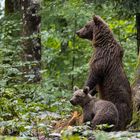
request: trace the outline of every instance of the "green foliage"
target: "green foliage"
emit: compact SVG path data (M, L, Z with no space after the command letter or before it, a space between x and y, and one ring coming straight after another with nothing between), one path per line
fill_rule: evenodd
M140 0L114 0L116 1L108 0L93 0L93 2L96 6L96 8L97 10L102 9L104 5L107 5L109 8L111 5L112 9L112 10L114 14L117 18L129 19L129 18L134 16L136 13L140 13Z

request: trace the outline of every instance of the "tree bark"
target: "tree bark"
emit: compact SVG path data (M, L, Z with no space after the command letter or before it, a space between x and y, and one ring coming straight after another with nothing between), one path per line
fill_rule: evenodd
M14 13L14 2L11 0L5 0L5 14L6 16L12 13Z
M136 111L139 111L140 109L140 13L137 13L136 16L136 22L137 36L137 46L138 60L136 71L135 78L134 82L132 86L134 91L134 103Z
M40 72L41 66L41 39L39 33L40 35L40 30L41 18L38 14L40 7L39 3L36 0L35 2L31 0L21 0L22 17L23 25L22 35L23 37L22 45L23 49L23 55L22 57L25 64L26 62L26 66L23 66L24 79L31 82L37 82L41 80Z
M137 51L139 55L140 45L140 13L137 13L136 16L136 21L137 35Z

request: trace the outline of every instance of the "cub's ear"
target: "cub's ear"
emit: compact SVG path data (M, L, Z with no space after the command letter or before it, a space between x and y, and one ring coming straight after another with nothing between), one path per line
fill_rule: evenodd
M73 89L74 92L78 90L79 88L76 86L74 86Z
M89 92L89 88L90 87L86 86L83 88L83 92L86 94L90 93Z

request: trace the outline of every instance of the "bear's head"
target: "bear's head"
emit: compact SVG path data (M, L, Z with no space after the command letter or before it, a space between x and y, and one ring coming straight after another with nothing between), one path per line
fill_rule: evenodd
M107 26L107 24L98 16L94 15L93 18L93 20L89 21L84 27L77 31L76 32L77 35L81 38L87 39L91 41L95 38L96 30L97 28L101 28L103 26Z
M94 21L92 20L93 21L89 21L84 27L77 31L76 32L76 33L80 38L89 39L87 40L92 40L93 38L93 31L95 24L94 26Z
M87 103L91 101L92 97L89 93L88 95L89 91L89 87L85 86L87 87L84 87L84 89L79 89L79 88L75 86L74 89L73 97L70 99L70 103L75 106L78 105L80 105L82 107L87 104Z

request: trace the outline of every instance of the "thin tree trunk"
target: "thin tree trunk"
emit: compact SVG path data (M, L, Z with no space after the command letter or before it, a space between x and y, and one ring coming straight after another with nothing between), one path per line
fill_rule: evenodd
M136 21L137 35L137 47L138 49L137 50L139 55L140 47L140 13L137 13L136 16Z
M77 25L76 18L77 16L75 12L74 19L74 29L73 42L73 48L71 49L73 49L72 53L73 51L72 58L72 71L74 71L75 65L75 52L76 40L76 36L75 32L76 34L76 29ZM72 88L71 86L72 90L74 86L74 78L75 80L74 75L72 75L71 80L71 84Z
M132 86L135 94L134 95L134 99L135 107L137 111L140 110L140 13L137 13L136 16L136 21L137 35L137 47L138 59L137 68L136 69L135 80Z
M22 33L23 39L22 43L23 51L23 55L22 57L25 64L26 62L26 66L23 66L24 78L28 81L32 82L36 82L40 81L41 77L40 75L41 63L41 41L39 33L40 33L40 28L41 18L38 14L39 9L40 7L39 3L35 2L31 0L22 0L21 3L22 14L23 28Z

